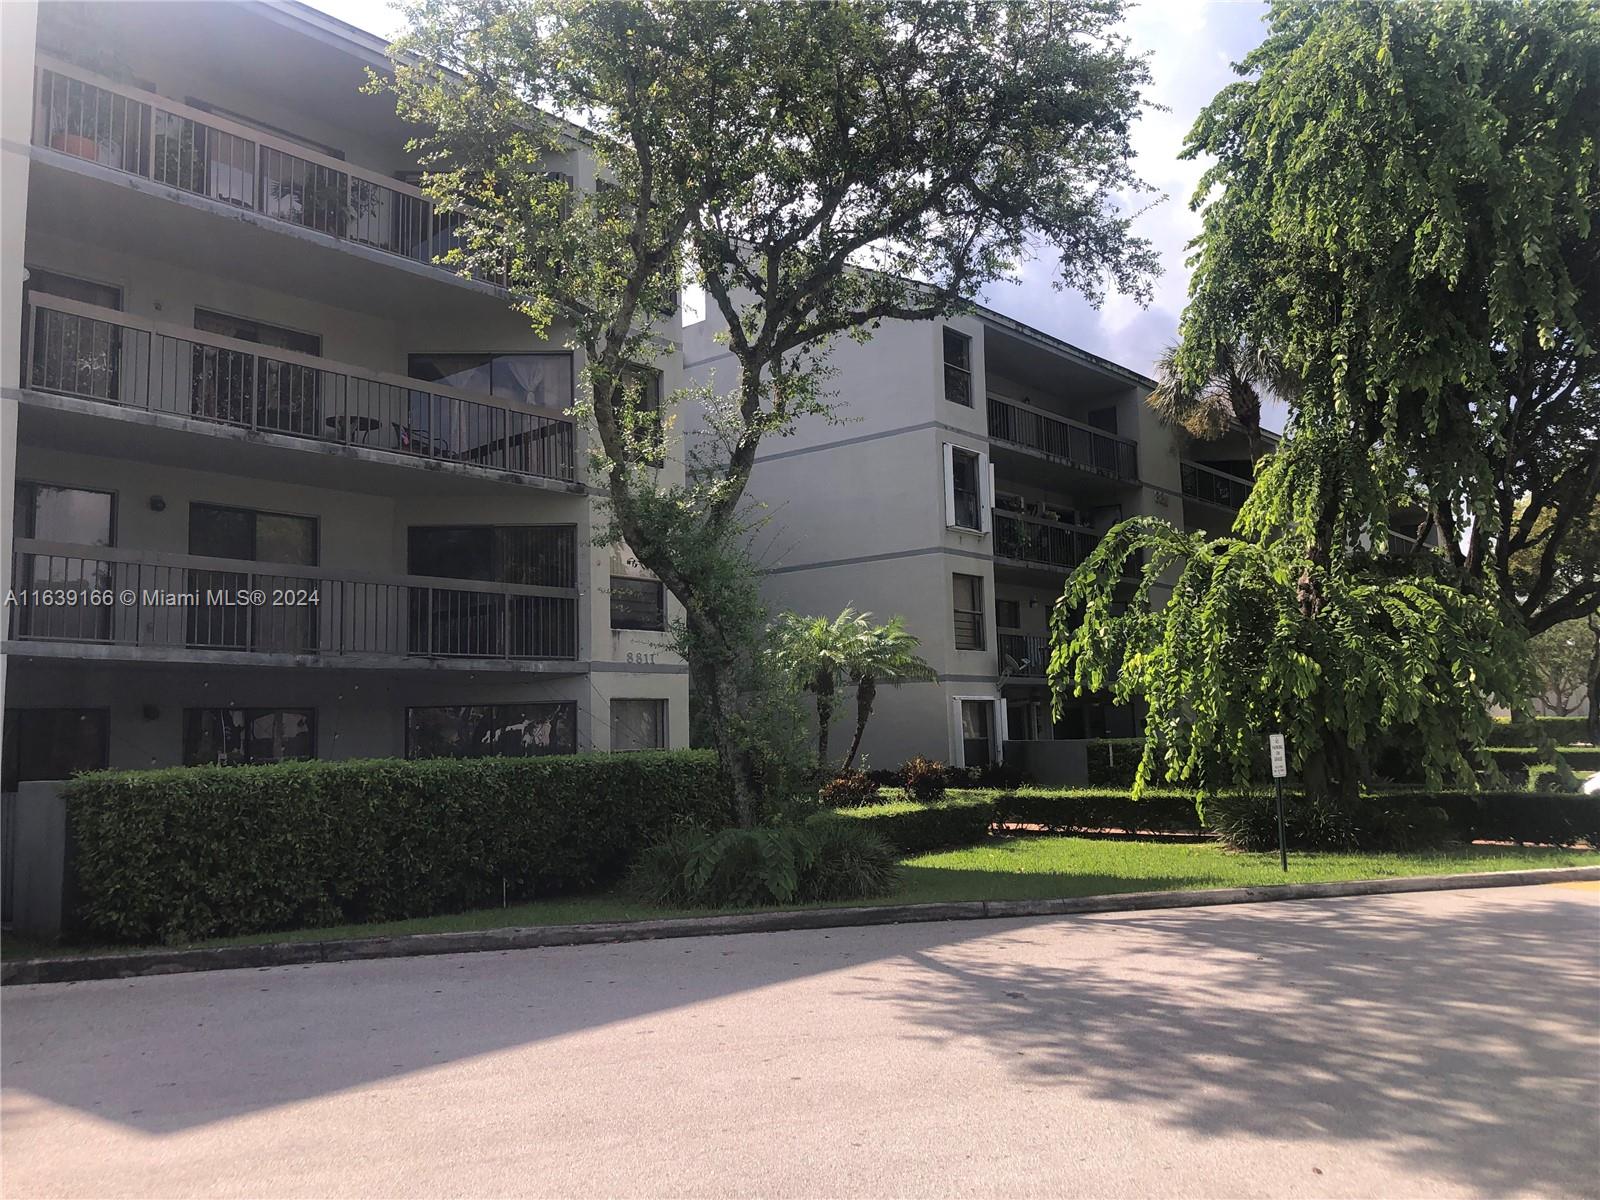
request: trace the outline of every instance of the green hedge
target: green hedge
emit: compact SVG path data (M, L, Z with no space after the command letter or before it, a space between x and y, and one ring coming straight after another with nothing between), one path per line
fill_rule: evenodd
M1125 790L1089 789L1022 789L1001 795L996 802L997 818L1004 823L1042 826L1053 832L1080 832L1112 829L1127 832L1167 832L1197 834L1203 832L1192 793L1151 789L1139 801L1132 801Z
M1492 759L1501 771L1530 768L1545 761L1543 752L1539 748L1522 746L1516 747L1491 746L1484 749L1484 753ZM1566 762L1569 767L1575 770L1600 770L1600 748L1562 745L1557 747L1557 752Z
M1086 746L1086 776L1088 784L1093 787L1120 786L1131 786L1142 755L1144 742L1142 738L1090 740Z
M424 916L606 883L620 874L634 856L679 818L718 827L731 817L728 791L708 751L558 757L316 762L98 773L77 778L65 787L81 904L79 916L88 932L118 940L167 942L301 927Z
M953 797L930 805L907 801L836 809L821 815L822 819L839 818L863 823L901 852L912 853L974 845L985 838L997 815L994 797L986 795Z
M1580 716L1566 717L1545 716L1536 718L1537 727L1559 745L1569 745L1586 742L1586 718ZM1514 747L1526 744L1527 736L1507 720L1497 720L1492 727L1487 744L1492 747Z
M1302 849L1413 849L1455 839L1567 845L1583 841L1600 848L1600 797L1546 792L1440 792L1384 792L1364 797L1357 805L1313 804L1298 796L1286 796L1285 826L1290 847ZM1272 793L1252 792L1217 797L1205 804L1205 822L1226 843L1242 850L1271 850L1277 846L1276 807Z

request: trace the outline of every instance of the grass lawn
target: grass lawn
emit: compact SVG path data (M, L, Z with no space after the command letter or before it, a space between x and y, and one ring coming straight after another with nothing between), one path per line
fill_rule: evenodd
M1140 891L1190 890L1294 882L1315 882L1600 864L1600 852L1539 847L1462 846L1418 854L1291 853L1289 874L1281 872L1276 855L1233 853L1214 844L1053 836L996 838L981 846L904 858L902 888L881 903L937 901L1063 898ZM201 946L331 939L698 915L706 911L652 909L609 892L411 920L262 934L194 943ZM0 948L7 959L40 953L92 953L113 948L82 946L43 947L7 936Z

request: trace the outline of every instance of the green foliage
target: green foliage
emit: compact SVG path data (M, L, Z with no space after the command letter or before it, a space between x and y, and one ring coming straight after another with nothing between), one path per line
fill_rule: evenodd
M1533 747L1487 747L1481 752L1502 771L1518 768L1527 768L1548 762L1545 750ZM1589 771L1600 770L1600 747L1556 747L1555 753L1572 769Z
M898 878L893 850L868 828L820 819L806 825L727 829L710 833L688 826L677 827L641 855L628 876L626 890L642 902L669 907L754 907L865 898L892 892Z
M1564 746L1574 746L1584 741L1585 718L1578 716L1559 717L1542 716L1535 718L1535 727L1544 732L1554 743ZM1525 744L1526 736L1519 727L1506 720L1496 720L1492 725L1487 744L1492 747L1511 747Z
M1290 546L1184 533L1155 518L1136 518L1114 527L1070 578L1052 617L1053 651L1048 671L1058 705L1069 695L1107 690L1118 704L1141 699L1148 705L1145 752L1135 779L1135 794L1162 776L1197 787L1206 798L1249 782L1259 770L1268 731L1285 733L1293 769L1312 793L1354 795L1363 777L1365 750L1383 730L1399 726L1414 730L1416 766L1431 787L1450 780L1467 787L1473 776L1462 746L1480 744L1489 734L1488 706L1519 693L1520 641L1501 621L1497 604L1441 579L1393 570L1381 559L1357 555L1333 569L1317 569ZM1130 600L1121 592L1125 564L1142 552L1142 574ZM1303 580L1310 569L1321 578L1317 604L1306 612ZM1171 602L1154 609L1152 590L1176 572Z
M899 850L910 853L976 844L983 841L995 819L996 809L994 798L986 795L964 795L932 803L896 802L833 810L831 818L861 823Z
M1600 657L1600 622L1573 620L1550 627L1530 640L1529 649L1538 685L1538 699L1547 708L1563 714L1571 714L1580 710L1588 699L1589 678L1593 663ZM1568 716L1577 726L1566 740L1577 740L1585 736L1585 718ZM1600 561L1591 568L1593 574L1600 575Z
M1242 79L1220 92L1193 125L1185 153L1212 160L1194 195L1203 220L1175 369L1191 390L1215 377L1241 344L1266 348L1291 378L1289 435L1244 517L1250 528L1291 531L1326 553L1368 536L1379 543L1396 504L1404 504L1443 536L1419 557L1445 557L1472 578L1484 580L1532 633L1592 611L1600 604L1600 541L1578 547L1592 524L1600 465L1600 357L1600 233L1591 214L1600 179L1594 114L1600 110L1600 8L1587 4L1447 0L1412 4L1276 0L1265 40L1238 66Z
M1123 785L1131 787L1143 757L1144 738L1091 739L1086 746L1086 758L1087 782L1093 786Z
M879 796L879 785L863 771L845 771L826 782L820 790L820 798L823 805L832 808L875 803Z
M89 932L117 940L170 942L306 926L423 916L605 884L673 821L683 817L718 825L730 818L728 790L712 755L691 751L559 757L297 762L272 765L105 772L78 777L65 786L83 920Z
M924 804L936 802L944 797L948 784L948 772L945 764L936 760L929 760L919 755L909 760L903 765L901 776L903 791L908 799Z
M1004 793L995 800L997 821L1006 824L1038 826L1055 833L1097 832L1113 829L1128 833L1146 832L1198 834L1203 831L1193 793L1147 789L1139 800L1132 799L1127 788L1088 788L1076 789L1027 788Z
M956 312L1042 247L1054 256L1058 280L1098 297L1107 281L1142 296L1155 261L1147 244L1130 234L1126 196L1143 189L1130 170L1130 132L1148 73L1118 32L1120 0L1075 5L886 0L820 5L534 0L418 0L407 7L409 30L394 49L394 91L400 116L416 125L425 189L457 222L464 244L449 261L505 283L538 332L569 331L586 364L580 414L594 422L594 473L605 481L611 528L684 606L682 647L744 825L756 820L762 780L745 703L754 640L745 584L722 569L762 439L790 434L802 417L828 415L829 344L840 335L864 340L882 320L926 320ZM736 377L726 395L695 397L708 427L682 481L652 465L669 457L636 373L672 343L651 325L687 271L722 319ZM605 188L571 190L549 172L575 150L592 155Z

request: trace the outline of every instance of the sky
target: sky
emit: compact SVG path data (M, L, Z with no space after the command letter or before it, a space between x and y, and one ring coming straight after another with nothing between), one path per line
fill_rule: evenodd
M1148 52L1152 79L1147 98L1166 111L1147 111L1136 127L1133 138L1138 174L1165 198L1138 197L1137 204L1150 207L1136 219L1134 230L1151 241L1160 255L1164 273L1154 283L1152 303L1144 309L1129 297L1111 294L1097 311L1075 292L1056 291L1051 285L1052 265L1044 259L1025 264L1017 282L991 287L982 300L992 308L1091 352L1148 374L1164 346L1173 341L1187 291L1186 245L1199 229L1198 217L1188 203L1205 163L1179 160L1183 138L1200 110L1218 90L1236 78L1230 67L1262 39L1265 5L1244 0L1148 0L1131 11L1125 25L1135 51ZM314 6L346 22L388 38L398 31L398 16L385 0L308 0Z

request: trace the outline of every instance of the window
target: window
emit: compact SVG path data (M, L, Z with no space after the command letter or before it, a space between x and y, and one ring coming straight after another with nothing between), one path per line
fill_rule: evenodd
M16 582L21 590L47 589L53 593L82 592L82 602L41 606L29 604L15 606L12 617L17 636L55 640L103 641L110 640L113 606L88 602L92 594L110 592L115 588L115 567L111 562L90 557L40 555L20 550L16 556ZM15 537L93 547L115 545L115 496L108 492L30 482L18 482L12 530Z
M319 335L277 326L264 322L196 308L194 326L197 331L207 332L234 339L315 356L321 355L321 340Z
M184 710L184 737L183 752L185 765L240 765L311 759L315 757L315 711L309 709L221 708L193 708Z
M653 451L642 456L640 461L657 468L664 463L664 448L661 444L662 436L662 377L659 371L643 367L631 367L624 380L628 395L634 399L632 435Z
M287 571L263 572L189 569L187 590L201 594L199 602L186 607L188 645L196 647L294 653L307 653L317 649L317 606L253 605L210 603L208 595L287 586L316 588L316 582ZM262 563L314 566L318 563L318 523L315 518L200 503L190 504L189 551L191 555Z
M320 436L325 432L320 422L321 372L315 367L196 342L192 348L191 415L300 436ZM195 310L194 329L235 340L312 356L321 354L321 339L317 335L199 308Z
M971 338L945 326L943 330L944 392L946 400L968 407L972 407L971 366Z
M1012 630L1020 629L1020 601L1013 599L1006 599L996 598L996 624L998 628Z
M667 701L651 699L613 699L610 703L612 750L617 751L634 751L667 748Z
M576 705L571 702L490 705L469 705L407 708L406 713L407 740L406 753L408 758L507 756L522 757L576 753Z
M989 495L991 491L987 455L946 443L944 448L945 496L946 523L948 527L986 534L990 530Z
M994 701L985 699L959 701L963 761L962 765L969 767L988 766L993 760L993 721Z
M571 525L531 525L521 526L463 525L459 526L411 526L408 531L408 572L415 575L563 588L576 587L576 527Z
M33 321L32 341L26 385L36 389L114 402L119 399L122 356L121 327L96 318L52 309L46 300L44 307L30 309L29 302L33 296L55 297L114 310L122 309L121 288L30 266L24 287L23 344L27 344L30 313Z
M109 712L104 709L35 708L31 709L6 709L4 716L4 758L0 773L0 791L15 792L19 782L66 779L79 772L102 769L108 765Z
M408 591L410 652L438 656L544 658L573 657L577 638L575 604L565 597L462 589L413 587ZM480 526L411 527L408 533L408 571L414 575L561 589L576 587L576 535L575 526Z
M985 649L983 595L983 577L957 573L953 575L955 641L957 649L980 650Z
M612 575L611 580L611 627L615 630L621 629L651 631L664 631L666 627L664 586L659 580Z
M566 353L529 353L509 354L465 353L461 354L414 354L409 357L409 373L413 378L467 391L493 395L533 407L561 412L571 407L574 398L572 356Z

